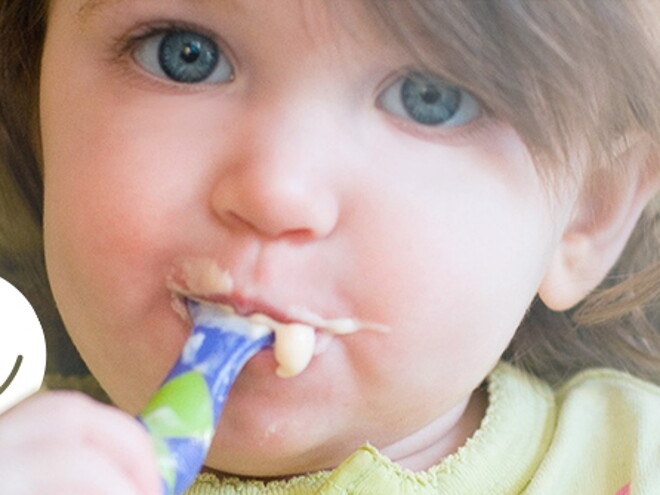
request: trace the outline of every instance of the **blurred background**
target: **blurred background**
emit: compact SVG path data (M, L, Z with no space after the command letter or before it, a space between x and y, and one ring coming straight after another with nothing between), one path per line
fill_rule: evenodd
M10 185L12 180L4 166L0 162L0 276L19 289L30 302L35 310L44 329L47 349L47 373L67 376L88 374L87 370L66 333L56 310L47 282L42 250L41 233L37 221L28 214L26 208L22 208L22 201ZM5 154L6 138L0 126L0 161ZM1 328L3 332L12 330Z

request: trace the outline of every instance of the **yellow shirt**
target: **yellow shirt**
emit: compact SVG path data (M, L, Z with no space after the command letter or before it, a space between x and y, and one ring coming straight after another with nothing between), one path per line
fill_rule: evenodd
M607 370L592 370L581 373L557 391L508 365L500 364L489 378L489 406L481 427L459 451L425 472L412 472L401 468L383 456L373 446L365 445L333 471L298 477L284 482L260 483L218 478L209 474L201 474L185 495L352 495L424 495L428 494L475 495L569 495L660 495L660 388L618 372Z
M489 375L488 386L489 404L480 428L458 451L425 472L412 472L404 469L383 456L373 446L364 445L334 470L267 483L226 478L221 479L211 474L201 474L185 495L515 495L660 495L660 388L619 372L604 369L588 370L577 375L558 390L506 364L501 364Z

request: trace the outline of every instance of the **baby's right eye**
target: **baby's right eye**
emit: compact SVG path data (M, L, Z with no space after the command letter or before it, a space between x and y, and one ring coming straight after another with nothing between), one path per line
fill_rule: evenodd
M137 64L153 75L179 83L188 84L204 83L213 84L227 82L233 79L233 67L215 41L199 33L189 30L177 30L160 30L142 37L137 43L133 52L133 57Z
M418 72L404 75L383 90L378 99L379 106L384 110L400 118L412 121L423 126L438 128L456 128L464 126L477 119L482 113L481 106L473 96L461 87L451 84L436 76Z

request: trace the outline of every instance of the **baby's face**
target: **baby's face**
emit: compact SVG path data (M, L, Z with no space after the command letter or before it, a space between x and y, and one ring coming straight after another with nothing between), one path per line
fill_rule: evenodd
M54 0L52 4L43 63L41 107L45 177L45 233L47 262L53 289L67 327L93 372L120 406L135 414L146 402L180 352L190 327L172 307L171 277L181 281L191 260L209 260L234 281L221 297L245 312L259 310L283 319L297 306L324 318L354 318L390 327L390 333L360 332L326 341L303 374L291 379L278 378L272 351L262 352L247 365L233 389L209 461L214 468L241 473L272 475L333 466L366 440L384 449L439 418L461 409L504 350L536 292L567 216L567 205L547 193L520 138L510 127L488 115L470 95L432 75L415 75L415 60L370 24L354 2L243 1L119 0L84 9L82 0Z

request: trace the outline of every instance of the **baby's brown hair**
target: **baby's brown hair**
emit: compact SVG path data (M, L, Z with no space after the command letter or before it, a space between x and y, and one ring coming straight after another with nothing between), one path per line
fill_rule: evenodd
M466 88L480 100L490 114L514 127L533 155L540 173L555 187L590 170L600 169L623 178L626 173L614 157L632 136L644 135L651 143L654 168L660 166L660 100L657 95L660 78L660 1L644 0L362 0L364 11L386 34L410 49L421 65ZM660 210L657 199L646 208L621 258L602 284L576 307L566 312L552 312L539 300L534 302L507 351L505 359L553 382L592 366L613 366L660 383ZM38 137L38 99L39 65L46 30L47 0L0 0L0 137L4 170L1 203L24 210L37 226L41 221L43 189ZM573 167L577 150L584 150L581 169Z

